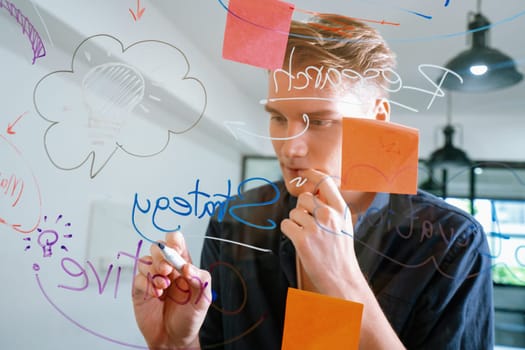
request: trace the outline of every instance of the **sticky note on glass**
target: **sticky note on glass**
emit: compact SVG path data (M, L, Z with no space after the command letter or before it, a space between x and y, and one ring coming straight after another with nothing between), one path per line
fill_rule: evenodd
M389 122L358 118L343 118L342 169L341 190L347 190L409 194L415 194L417 190L418 158L418 147L419 133L417 129Z
M281 68L283 64L294 5L285 2L274 0L255 1L237 0L230 0L229 3L223 45L223 58L268 69Z
M315 293L292 288L288 288L286 306L282 350L350 349L358 349L362 314L363 304L335 298Z

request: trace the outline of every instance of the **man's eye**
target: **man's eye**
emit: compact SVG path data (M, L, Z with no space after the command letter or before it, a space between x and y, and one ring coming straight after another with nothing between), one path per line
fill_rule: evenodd
M323 127L328 127L332 125L334 121L329 119L312 119L314 120L310 120L310 125L314 126Z
M271 117L270 115L270 120L275 123L285 123L287 119L282 116L276 115L272 115Z

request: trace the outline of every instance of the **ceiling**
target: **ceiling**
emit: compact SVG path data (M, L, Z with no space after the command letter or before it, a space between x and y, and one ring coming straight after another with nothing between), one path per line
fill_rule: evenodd
M428 0L423 2L415 0L331 0L327 1L295 0L295 9L341 14L356 18L394 22L400 25L376 25L398 57L398 72L405 86L414 86L422 89L436 91L434 87L417 68L424 63L443 67L448 60L467 47L469 36L466 32L468 13L477 10L476 0ZM266 95L266 80L262 69L226 60L221 57L223 37L227 12L221 4L228 4L228 0L193 0L160 2L156 5L165 13L169 14L170 18L182 32L199 45L205 55L211 59L218 69L227 74L249 98L258 101ZM522 36L525 31L525 3L520 0L505 0L504 6L501 1L487 0L481 3L481 12L493 23L489 35L489 45L511 56L517 63L521 72L525 72L525 41ZM488 93L453 93L452 113L456 121L464 115L489 116L500 114L522 116L525 105L525 81L516 86ZM432 95L411 89L403 89L390 97L396 101L417 110L417 112L399 107L393 109L393 117L412 118L441 118L445 122L445 98L437 96L431 105ZM441 72L436 69L427 69L429 77L436 80ZM306 18L302 11L294 11L293 19Z
M29 2L13 0L31 18L45 40L49 37L49 56L36 63L51 71L64 69L77 45L89 35L109 33L123 40L127 44L143 39L163 40L180 46L188 55L199 76L209 89L209 101L219 102L208 106L206 121L216 123L208 128L212 132L222 127L226 120L238 120L259 123L263 111L258 102L266 97L267 82L265 69L223 59L222 48L227 12L225 8L229 0L124 0L112 2L105 0L89 0L70 2L59 0L42 0ZM468 14L477 9L478 2L474 0L329 0L325 1L295 0L293 19L305 19L305 11L335 13L366 20L381 32L397 56L397 72L404 82L401 91L391 94L390 99L398 104L393 106L392 120L420 129L420 150L423 157L442 144L438 127L446 123L446 99L436 91L434 83L443 71L436 68L419 69L425 65L444 66L448 60L467 48L470 34L466 32ZM465 129L464 145L468 153L477 159L499 159L522 160L523 139L519 130L523 128L523 112L525 105L525 80L514 86L489 93L445 93L452 98L452 116L454 124L462 124ZM481 5L481 11L492 23L489 35L489 45L504 52L515 60L521 73L525 73L525 2L521 0L484 0ZM27 45L26 39L22 41L18 25L6 11L2 11L12 32L1 44L6 47L20 47L20 56L27 57L27 47L15 44L15 40ZM138 2L147 9L141 21L133 21L127 8L133 9ZM500 143L506 146L502 151L482 141L492 137L495 129ZM271 154L271 147L249 144L248 151ZM232 141L231 135L227 132L214 134L222 142ZM142 61L150 61L153 54L145 52ZM372 22L382 20L399 25L377 24ZM234 103L228 100L233 93L237 94ZM57 55L59 51L64 52L64 59ZM188 40L181 40L176 31ZM237 87L235 93L230 89L232 85ZM267 0L243 0L248 1L271 1ZM461 134L459 145L464 141ZM40 15L43 21L35 20Z

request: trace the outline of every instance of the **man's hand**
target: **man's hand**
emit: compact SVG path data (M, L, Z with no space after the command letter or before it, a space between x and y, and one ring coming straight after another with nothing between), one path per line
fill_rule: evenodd
M300 175L308 179L308 183L315 186L312 192L303 192L298 197L296 208L290 211L289 218L282 221L281 229L292 241L307 277L315 287L314 291L324 294L347 299L350 297L348 293L356 283L366 283L358 265L354 250L353 239L353 228L350 211L333 179L329 176L315 170L310 169Z
M308 178L308 182L316 184L315 189L310 192L304 192L299 195L296 207L290 211L289 219L282 220L281 229L292 241L309 283L305 286L313 286L312 291L331 296L364 304L360 335L360 349L404 349L403 345L389 323L360 269L354 250L351 213L340 192L337 185L331 177L315 170L307 170L301 176Z
M183 236L180 232L166 234L165 245L175 249L189 263L184 266L180 274L165 260L158 246L152 245L150 249L151 256L142 257L139 266L139 272L134 280L132 297L136 321L149 347L153 349L172 348L199 348L198 334L211 302L211 276L207 271L199 269L191 264L191 259L186 248Z

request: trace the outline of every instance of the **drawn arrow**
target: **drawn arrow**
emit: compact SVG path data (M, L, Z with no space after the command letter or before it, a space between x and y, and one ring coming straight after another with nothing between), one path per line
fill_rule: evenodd
M303 114L303 119L305 122L305 127L302 131L295 135L288 137L272 137L261 135L256 134L246 130L240 127L246 125L246 123L241 121L225 121L223 124L234 137L236 140L238 139L237 132L241 132L247 135L254 137L266 139L271 140L290 140L301 136L308 130L309 126L309 118L307 114Z
M8 124L7 128L6 130L8 134L12 135L16 133L17 132L13 131L13 128L18 121L25 115L28 113L27 110L26 112L17 117L17 119L12 123Z
M135 12L131 9L129 9L130 12L132 16L135 21L139 20L142 16L145 10L145 8L141 8L140 5L140 0L137 0L137 10L135 15Z

